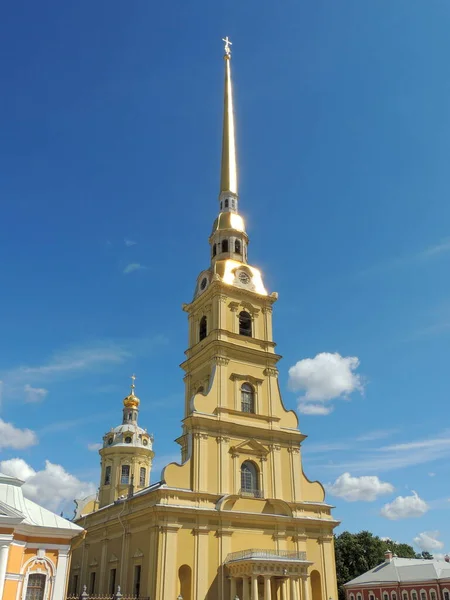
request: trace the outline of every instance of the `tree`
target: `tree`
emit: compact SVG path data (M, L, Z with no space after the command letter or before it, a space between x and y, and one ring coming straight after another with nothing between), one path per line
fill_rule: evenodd
M368 531L362 531L355 534L348 532L344 532L335 537L335 546L337 579L339 596L339 600L345 600L345 591L343 584L373 568L382 563L385 559L384 553L389 549L393 554L403 558L416 558L416 554L413 548L407 544L400 544L396 543L391 540L383 540Z
M416 558L421 559L431 560L434 558L432 554L431 554L427 551L422 551L421 553L417 554L416 553Z

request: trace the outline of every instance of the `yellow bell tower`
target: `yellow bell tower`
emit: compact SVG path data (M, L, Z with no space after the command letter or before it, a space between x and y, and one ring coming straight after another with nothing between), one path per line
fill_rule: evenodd
M123 417L121 425L112 429L103 436L103 446L99 451L101 458L101 477L99 491L99 504L100 508L112 503L124 495L131 495L135 492L149 486L150 474L154 453L152 449L153 437L137 425L140 400L135 394L135 378L133 374L130 394L123 399Z

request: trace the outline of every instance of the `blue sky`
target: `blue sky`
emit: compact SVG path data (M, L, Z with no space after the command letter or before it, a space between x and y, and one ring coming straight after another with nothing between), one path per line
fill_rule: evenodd
M5 4L0 24L1 80L0 193L3 207L0 241L3 310L0 317L1 441L0 460L27 480L30 493L52 507L70 509L70 499L98 480L98 455L90 448L121 418L121 402L134 371L142 404L140 423L155 433L155 471L176 455L184 392L180 364L187 342L187 322L180 305L191 299L197 274L208 265L208 234L217 209L223 76L221 37L228 35L233 40L241 203L251 239L250 260L264 271L267 288L280 292L274 315L275 338L281 355L280 384L287 407L319 405L327 415L300 414L306 474L331 485L328 500L337 506L334 513L351 532L366 528L380 535L411 543L414 538L437 552L450 551L448 368L450 332L449 228L450 76L448 71L450 6L445 0L314 1L144 2L27 2Z

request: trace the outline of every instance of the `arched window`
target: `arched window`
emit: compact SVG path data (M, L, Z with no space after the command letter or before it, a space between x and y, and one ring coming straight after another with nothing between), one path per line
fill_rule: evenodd
M106 466L105 470L104 485L110 485L111 481L111 466Z
M256 466L253 462L249 461L245 461L241 467L241 494L245 494L254 496L258 498L260 494L258 476L258 471Z
M397 600L397 596L395 592L391 592L391 600Z
M203 316L200 321L199 328L199 341L203 340L207 335L207 320L206 316Z
M229 204L229 200L227 199L225 199L225 208L228 208Z
M430 590L430 600L436 600L436 593L434 589Z
M402 593L402 599L404 600L408 600L408 593L405 589Z
M231 206L234 210L235 206L235 201L233 198L231 201Z
M215 257L217 252L217 247L215 243L213 246L213 250L212 254L214 258Z
M416 590L414 590L411 592L411 596L412 600L417 600L417 594Z
M244 383L241 387L241 408L242 412L251 413L255 413L254 400L254 390L252 386L248 383Z
M241 254L241 244L240 240L235 240L235 253L240 254Z
M27 586L25 600L43 600L45 588L46 578L46 574L39 574L33 573L28 576Z
M420 600L427 600L427 595L426 591L422 589L420 592Z
M130 465L122 465L121 472L121 484L123 484L128 485L130 481Z
M229 248L228 244L228 240L222 240L222 252L228 252L228 248Z
M450 600L450 594L449 590L445 588L443 591L443 594L444 600Z
M220 210L222 210L223 206L222 201L220 203Z
M242 311L239 315L239 334L251 337L252 335L252 321L251 316L247 311Z
M357 600L362 600L362 597L360 593L358 593L357 596Z
M140 479L139 483L140 487L145 487L146 483L146 468L144 467L140 467Z
M355 598L354 594L352 592L350 595L350 600L354 600Z
M389 600L389 597L387 593L384 593L383 596L383 600Z

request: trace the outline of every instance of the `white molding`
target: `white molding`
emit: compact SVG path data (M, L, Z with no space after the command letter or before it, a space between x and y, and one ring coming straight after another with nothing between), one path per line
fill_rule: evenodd
M27 542L25 541L18 540L14 539L12 543L13 546L21 547L23 548L27 546Z
M30 542L26 544L28 549L37 549L52 550L56 550L64 552L69 552L70 550L70 545L64 544L56 544L36 543Z
M25 575L14 573L6 573L5 578L6 580L21 581L23 580L24 576Z

